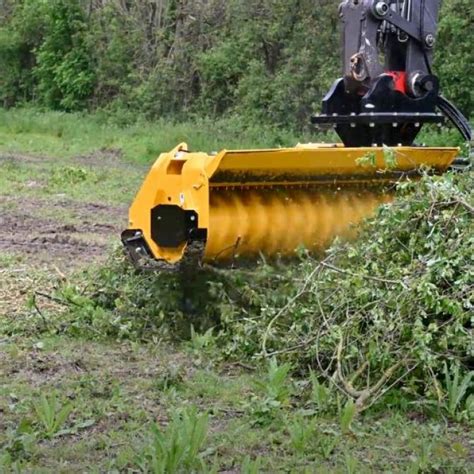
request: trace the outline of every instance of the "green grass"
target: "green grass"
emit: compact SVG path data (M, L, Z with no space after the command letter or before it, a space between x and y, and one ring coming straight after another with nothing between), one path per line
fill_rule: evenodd
M172 150L178 143L185 142L195 151L214 152L223 149L263 148L293 146L299 142L337 141L335 134L322 135L315 132L296 133L291 131L279 129L269 124L249 124L242 118L234 116L214 120L203 118L195 118L179 123L164 119L154 122L141 121L130 124L122 124L119 117L112 117L99 113L93 115L64 113L24 108L8 110L0 109L0 150L7 152L30 153L64 158L68 157L87 156L102 151L112 153L117 152L128 162L149 164L162 152ZM418 141L434 146L459 145L462 141L455 130L429 127L427 131L422 132Z
M249 127L238 117L225 118L217 121L206 119L195 120L184 123L175 123L165 119L155 122L141 122L130 125L118 125L105 115L97 114L93 115L69 114L58 112L43 112L33 109L16 109L8 111L0 109L0 147L3 151L42 154L55 157L69 157L90 154L102 149L111 150L120 150L127 162L150 163L162 152L171 150L180 142L187 142L192 150L208 152L237 148L261 148L279 146L293 146L299 141L310 141L315 138L308 135L297 135L291 132L279 130L271 126Z
M46 157L42 159L31 162L27 160L12 158L0 161L0 187L2 194L13 196L20 195L24 197L40 199L44 200L45 213L57 215L58 209L52 210L48 204L55 201L68 200L87 202L99 202L105 204L128 205L137 191L147 171L144 167L140 166L121 168L115 165L99 165L62 157L55 158ZM21 199L10 204L21 208Z
M409 413L389 412L372 414L356 419L349 430L344 430L336 417L314 413L311 404L302 405L297 394L296 381L286 377L286 385L293 393L290 406L276 408L266 414L262 423L255 423L255 410L266 396L259 388L263 368L251 372L225 364L211 365L205 357L197 361L192 351L166 345L142 346L97 343L55 338L38 341L26 339L2 346L4 375L0 376L0 408L3 412L0 440L5 468L13 467L36 472L83 472L93 467L99 472L137 468L156 443L153 433L154 425L161 433L162 449L169 450L170 436L177 436L176 443L187 436L176 415L193 408L196 414L208 414L208 423L205 439L195 455L205 467L197 471L240 469L246 458L258 459L262 472L316 472L347 472L348 464L354 463L365 472L397 471L412 472L437 469L454 472L468 472L467 456L469 448L465 445L461 426L447 425L441 420L418 420ZM180 373L166 388L162 383L164 378L169 378L170 370ZM166 427L173 417L176 431L173 435Z

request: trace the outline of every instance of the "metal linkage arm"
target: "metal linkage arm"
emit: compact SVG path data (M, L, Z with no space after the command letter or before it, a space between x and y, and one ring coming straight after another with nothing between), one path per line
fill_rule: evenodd
M435 45L441 0L344 0L338 8L343 25L343 77L337 80L323 100L323 113L312 118L312 123L334 125L338 134L347 146L394 145L411 145L414 141L424 123L442 123L445 115L468 141L471 136L469 123L455 106L440 95L438 78L432 73L433 50Z
M421 81L421 74L431 74L432 52L435 44L440 0L345 0L340 6L340 15L344 24L343 35L344 50L343 61L344 76L349 90L353 90L362 87L368 88L375 79L386 71L405 71L409 93L415 96L421 95L415 81ZM381 65L379 59L381 51L385 55L385 63Z

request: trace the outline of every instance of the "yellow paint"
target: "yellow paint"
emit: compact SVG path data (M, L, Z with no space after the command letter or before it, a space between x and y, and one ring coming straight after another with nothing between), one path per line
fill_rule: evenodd
M270 255L277 253L288 254L301 244L311 249L325 247L335 235L351 236L353 225L372 213L377 204L388 199L381 191L374 191L374 183L386 185L400 179L399 173L413 172L422 166L430 166L437 174L445 171L459 151L455 148L400 147L394 149L397 163L396 172L386 170L383 148L345 148L339 145L308 144L286 149L223 151L215 155L188 151L187 145L183 143L170 152L161 154L147 176L130 209L129 216L129 228L140 230L156 259L176 263L183 257L186 243L177 248L164 248L157 246L151 237L150 210L159 204L172 204L198 213L199 228L208 230L206 258L228 258L234 254L255 255L260 251ZM358 159L375 153L375 167L363 166Z

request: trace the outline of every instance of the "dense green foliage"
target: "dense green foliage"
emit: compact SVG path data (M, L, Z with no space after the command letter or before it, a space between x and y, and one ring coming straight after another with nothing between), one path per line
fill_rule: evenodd
M307 124L309 115L318 108L322 96L339 73L339 46L337 6L333 0L199 0L108 1L62 0L4 0L0 5L0 103L7 107L31 101L54 109L71 110L106 108L126 116L144 115L153 118L168 116L180 118L190 114L212 116L233 112L251 119L300 128ZM446 95L460 105L467 115L474 110L472 7L469 0L445 0L441 20L436 66L441 76Z

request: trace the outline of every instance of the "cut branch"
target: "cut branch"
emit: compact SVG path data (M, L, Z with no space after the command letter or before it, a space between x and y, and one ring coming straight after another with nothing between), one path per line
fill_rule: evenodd
M349 382L343 375L342 368L343 337L338 344L336 359L336 371L337 377L343 388L347 394L356 400L355 406L359 412L365 409L370 399L377 396L380 391L392 377L395 372L405 361L401 360L386 370L375 385L362 390L358 390L353 386L352 382L360 376L368 367L368 362L367 360L355 373Z

